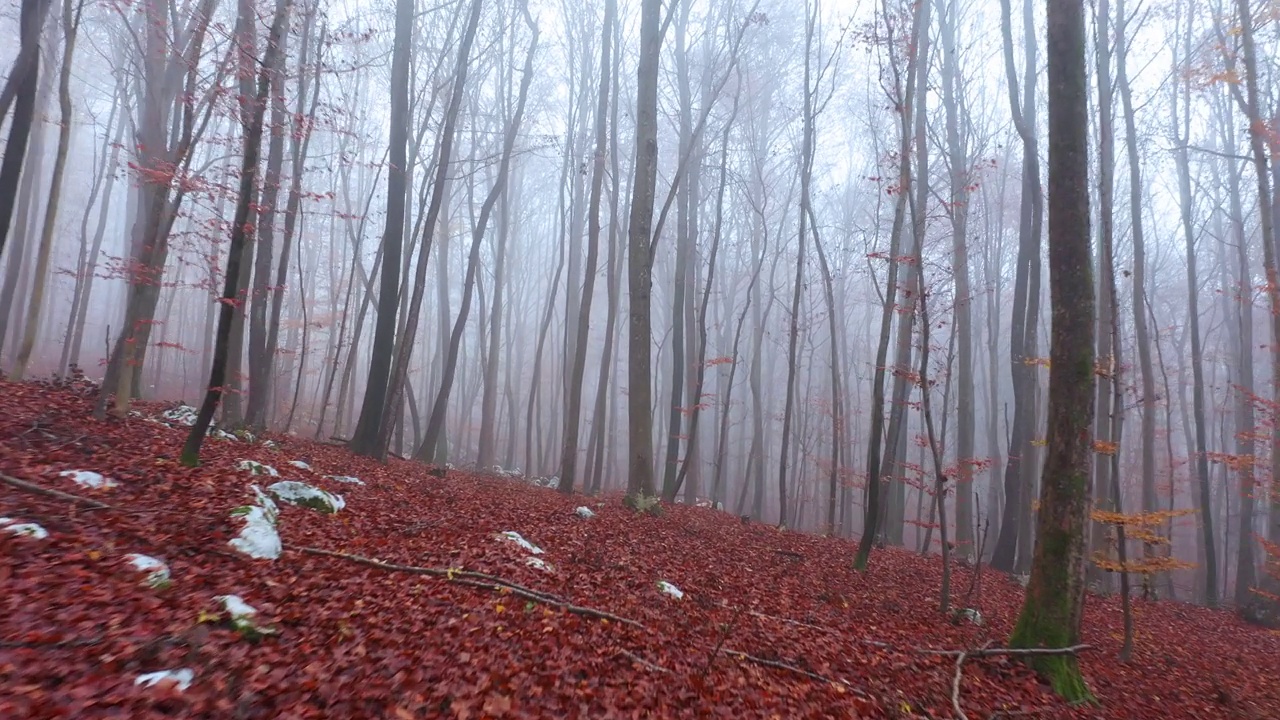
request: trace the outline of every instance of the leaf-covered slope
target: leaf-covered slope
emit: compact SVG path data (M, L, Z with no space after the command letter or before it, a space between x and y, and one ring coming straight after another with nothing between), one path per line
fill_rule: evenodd
M0 717L378 718L843 717L956 718L955 703L970 718L1280 718L1280 637L1244 626L1230 614L1170 603L1137 603L1138 648L1133 663L1119 665L1119 609L1115 601L1090 598L1082 667L1101 705L1074 709L1061 706L1016 660L1000 657L968 659L953 698L956 656L928 651L999 647L1015 619L1022 590L993 572L984 573L977 605L984 625L953 624L936 612L939 562L892 549L878 553L866 575L851 571L852 544L739 521L721 512L678 506L659 517L634 515L616 498L570 498L511 479L450 472L440 479L418 464L396 461L385 466L353 457L340 448L276 436L272 442L210 439L200 469L185 469L175 462L183 433L142 416L100 423L89 418L90 398L47 387L1 383L0 473L32 485L97 501L104 509L0 482L0 515L47 528L47 539L0 535ZM333 515L280 502L277 526L286 550L275 561L250 559L228 544L243 526L232 510L256 502L251 486L265 479L236 468L242 458L279 468L280 475L342 496L346 505ZM236 630L218 597L234 594L253 607L255 632ZM129 560L132 552L163 560L170 578L157 587ZM191 670L190 685L135 683L146 672ZM116 487L83 488L59 472L94 471L117 482ZM535 555L499 534L512 530L546 552ZM434 575L391 569L388 565L435 569ZM685 593L680 600L659 588L663 580ZM968 570L959 570L956 587L968 588ZM597 513L586 519L574 511L585 503Z

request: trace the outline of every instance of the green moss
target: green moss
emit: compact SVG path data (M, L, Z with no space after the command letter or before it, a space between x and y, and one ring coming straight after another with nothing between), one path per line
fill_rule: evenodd
M1068 576L1072 537L1070 533L1043 526L1037 540L1044 545L1037 551L1037 561L1051 570L1039 577L1029 590L1023 608L1009 641L1010 648L1064 648L1076 644L1076 632L1070 625L1073 616L1071 604L1077 601L1071 590L1072 583ZM1077 657L1073 654L1024 656L1026 663L1048 682L1059 696L1071 703L1093 702L1094 698L1088 689L1080 672ZM1073 489L1079 478L1073 477L1071 483Z

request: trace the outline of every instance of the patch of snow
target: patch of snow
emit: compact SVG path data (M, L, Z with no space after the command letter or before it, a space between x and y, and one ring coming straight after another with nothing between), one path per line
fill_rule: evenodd
M256 496L257 504L236 508L232 513L233 517L244 517L245 524L238 536L228 542L232 547L253 558L273 560L279 557L282 551L282 543L275 525L279 510L273 500L256 486L252 486Z
M0 529L4 529L12 534L37 539L44 539L48 537L48 533L41 525L34 523L20 523L11 518L4 517L0 517Z
M222 602L225 610L231 617L233 622L249 618L257 614L257 610L245 602L238 594L216 596L214 599Z
M274 449L278 449L279 445L275 442L271 440L267 440L262 443L263 448Z
M142 554L133 553L126 556L134 568L142 572L147 572L146 582L148 586L154 589L168 584L170 577L170 572L168 566L162 560Z
M85 470L69 470L59 473L59 477L66 477L71 478L73 482L82 487L96 489L116 487L118 483L111 479L104 476L99 473Z
M524 477L523 473L518 467L510 470L505 469L500 465L495 464L490 471L499 476L518 479Z
M596 513L586 506L580 506L574 510L577 516L584 519L590 519L596 517Z
M264 475L277 478L279 474L274 467L255 461L246 459L238 460L236 467L240 470L248 472L253 475Z
M325 513L335 513L345 507L345 502L341 496L320 489L302 482L294 481L281 481L268 486L268 491L284 502L313 509Z
M325 478L342 483L359 485L363 486L365 483L356 477L348 476L326 475Z
M553 566L540 558L534 557L530 557L526 559L526 564L533 568L547 572L554 572Z
M227 432L219 428L214 428L209 431L209 436L214 438L232 441L238 441L239 439L235 434Z
M304 470L311 471L312 469L310 465L307 462L299 460L289 460L289 464L297 468Z
M165 681L172 681L181 692L189 688L194 679L194 672L189 667L176 670L167 670L142 674L137 677L134 684L150 687Z
M531 543L523 537L520 533L513 531L506 531L497 535L497 539L513 542L527 551L536 555L545 553L544 550Z
M662 580L657 583L658 587L661 591L677 600L684 598L684 593L677 587L668 581Z
M971 608L965 608L958 613L959 617L970 622L975 625L980 626L983 624L983 618L981 614L978 610Z

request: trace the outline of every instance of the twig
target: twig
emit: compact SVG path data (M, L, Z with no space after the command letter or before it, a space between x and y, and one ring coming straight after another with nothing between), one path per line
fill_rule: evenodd
M714 662L741 616L746 609L746 605L739 606L728 624L724 626L719 638L701 673L701 677L705 678L711 669Z
M792 672L816 681L839 685L863 697L868 697L864 692L846 681L821 675L786 663L753 656L743 652L726 648L725 653L753 663L772 668Z
M962 651L956 658L955 669L952 685L951 701L958 720L968 720L967 716L963 711L960 704L959 695L962 670L962 665L968 654Z
M746 614L760 618L797 626L829 634L833 631L825 627L779 616L775 616L755 611L746 611ZM732 607L726 602L722 602L721 607L728 608Z
M47 488L0 473L0 481L14 487L28 492L84 505L94 509L116 509L111 505L61 491Z
M617 654L625 657L640 665L656 672L665 673L669 674L671 671L666 668L648 661L633 653L624 649L619 649Z
M570 613L608 620L644 629L644 625L637 621L600 610L576 605L552 595L524 587L498 577L475 572L452 569L402 565L384 562L356 555L302 546L285 545L287 548L308 554L337 558L383 570L436 577L442 577L453 583L484 589L508 592L531 601L562 608Z

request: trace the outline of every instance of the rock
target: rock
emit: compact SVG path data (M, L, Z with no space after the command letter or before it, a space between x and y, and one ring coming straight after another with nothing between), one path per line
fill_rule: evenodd
M312 468L307 462L299 460L291 460L287 462L293 466L300 469L308 471L312 471Z
M237 469L248 472L253 475L263 475L273 477L277 477L280 475L274 467L255 461L246 459L242 459L237 462Z
M58 473L60 477L65 477L69 478L78 485L85 488L94 489L100 489L116 487L119 483L96 472L84 470L69 470Z
M49 535L47 531L41 525L34 523L21 523L11 518L4 517L0 517L0 528L14 535L36 539L46 539Z
M163 682L172 682L180 692L189 688L194 679L194 671L188 668L160 671L139 675L135 680L135 685L154 686Z
M195 424L199 412L194 408L185 404L181 404L176 407L166 411L161 414L161 418L167 421L190 427Z
M657 583L659 590L677 600L683 599L684 593L677 587L668 581L662 580Z
M228 542L233 548L253 558L273 560L279 557L282 551L282 544L276 526L278 509L274 502L256 486L252 486L256 496L257 504L238 507L232 511L232 517L242 517L246 523L237 537Z
M153 589L159 589L170 585L170 572L168 566L162 560L142 554L133 553L126 556L134 568L139 571L148 573L145 580L146 584Z
M596 517L596 513L586 506L580 506L575 509L575 514L579 517L585 519L590 519Z
M537 557L530 557L525 560L526 564L533 568L547 572L554 572L554 567L549 563Z
M336 495L299 481L279 481L268 487L268 491L281 501L298 506L305 507L327 514L335 513L345 507L345 501L340 495Z
M518 532L512 531L505 531L497 536L497 539L509 541L518 545L527 551L536 555L544 553L544 550L531 543L521 536Z

